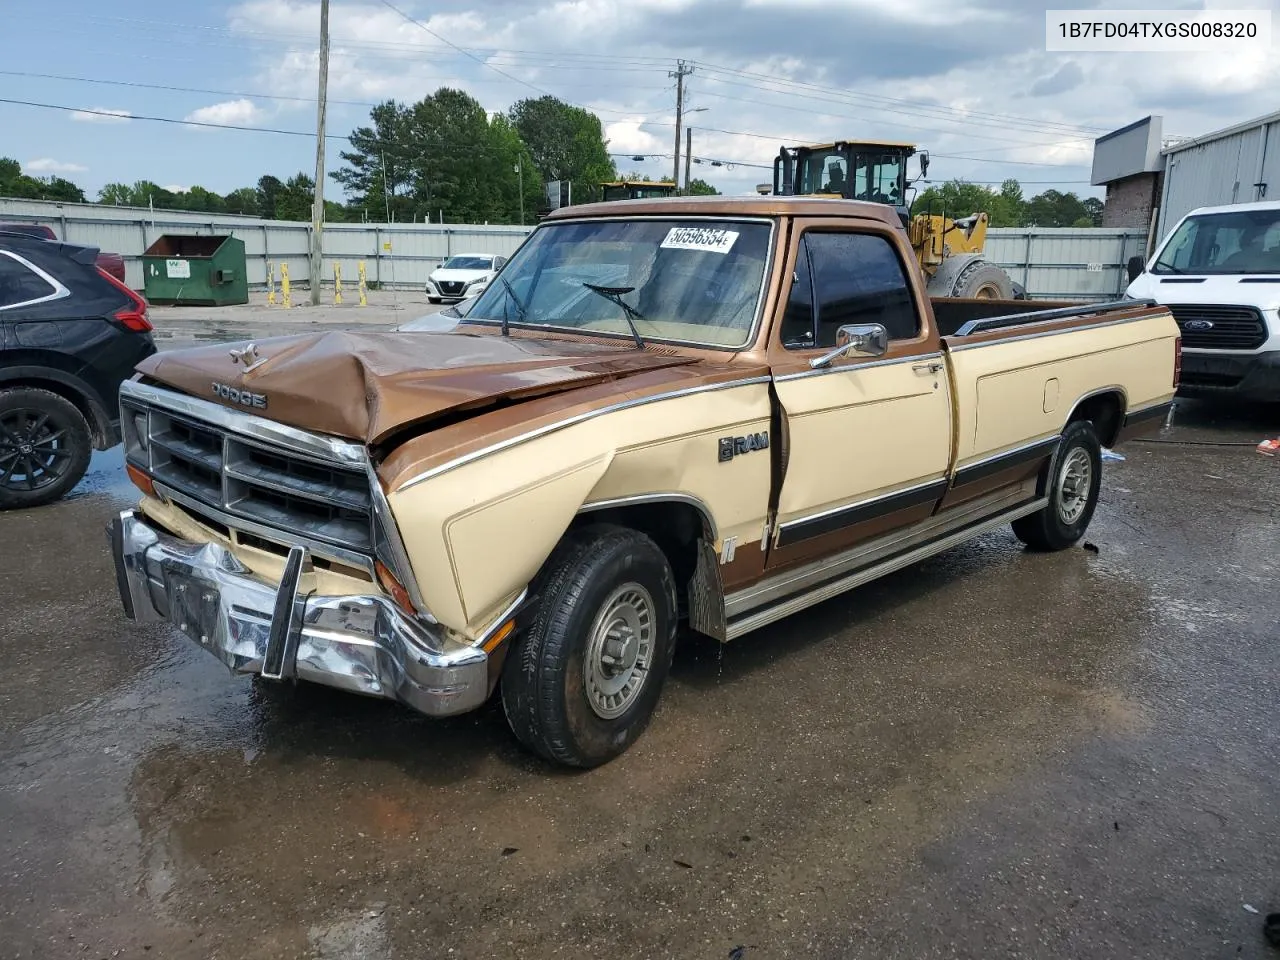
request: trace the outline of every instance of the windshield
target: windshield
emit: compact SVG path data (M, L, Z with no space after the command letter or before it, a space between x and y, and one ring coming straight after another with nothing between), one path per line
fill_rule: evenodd
M644 340L671 340L717 347L744 347L755 320L770 248L771 227L768 223L682 219L592 221L542 225L503 269L500 282L489 287L467 312L468 323L479 320L564 329L583 333L633 336L630 321Z
M905 181L905 169L904 158L898 154L864 153L857 153L853 199L901 206Z
M458 256L450 258L442 265L442 269L471 270L487 270L492 268L492 258L472 256Z
M1186 219L1165 244L1151 270L1157 274L1239 274L1280 273L1280 210L1249 210L1192 216Z

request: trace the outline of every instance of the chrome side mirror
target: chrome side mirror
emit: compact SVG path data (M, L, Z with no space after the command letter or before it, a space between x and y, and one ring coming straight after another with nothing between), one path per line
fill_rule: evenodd
M847 355L878 357L884 355L888 349L888 333L882 324L852 324L839 326L836 336L837 346L826 354L810 361L811 368L816 369L824 368L840 357Z

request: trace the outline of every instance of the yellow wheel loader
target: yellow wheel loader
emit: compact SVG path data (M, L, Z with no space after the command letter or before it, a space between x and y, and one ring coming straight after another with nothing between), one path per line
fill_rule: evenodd
M984 248L989 216L983 211L956 219L928 210L912 216L907 198L907 166L909 158L919 153L920 177L926 175L930 156L909 143L889 141L840 141L833 143L782 149L775 161L772 194L822 196L882 203L895 207L907 231L919 265L926 276L929 296L1011 300L1026 296L1003 269L984 258Z

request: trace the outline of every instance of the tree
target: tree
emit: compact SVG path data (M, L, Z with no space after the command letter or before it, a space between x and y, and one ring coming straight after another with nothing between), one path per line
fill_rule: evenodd
M411 133L411 113L408 107L389 100L373 107L370 114L373 126L357 127L350 136L351 149L339 153L347 165L329 175L342 186L353 207L360 208L370 219L404 221L413 220L418 212L410 195L412 171L412 156L408 147Z
M991 226L1012 227L1022 226L1025 218L1025 202L1021 186L1016 179L1010 178L1003 182L990 210Z
M1087 213L1091 220L1090 226L1101 227L1104 207L1103 201L1095 197L1090 197L1083 200L1083 205Z
M222 212L226 210L225 202L222 196L197 185L193 185L186 193L175 195L175 208L185 210L205 212Z
M687 189L687 194L693 196L716 196L721 195L719 191L705 181L699 178L695 178L689 182Z
M257 190L251 187L243 187L229 193L223 197L223 206L227 213L259 216L260 210L259 195Z
M314 181L304 173L300 172L288 180L275 195L274 219L296 221L310 221L314 199Z
M267 175L260 178L257 185L258 215L263 218L272 219L276 218L276 211L277 199L284 189L284 183L274 176Z
M82 189L70 181L56 176L47 178L33 177L22 173L20 162L10 158L0 158L0 195L25 199L40 199L67 202L85 202L86 198Z
M132 205L132 189L126 184L117 182L106 184L99 192L98 203L122 206Z
M986 187L961 180L951 180L939 186L931 186L917 197L912 206L912 212L940 214L954 219L968 216L977 212L991 212L998 204L1000 195Z
M618 179L616 167L608 152L601 122L597 116L584 109L572 106L549 95L540 98L522 100L513 105L508 114L513 125L528 148L543 180L570 180L574 197L584 201L599 198L599 183Z
M1032 198L1027 205L1027 222L1032 225L1050 227L1062 227L1075 225L1081 221L1089 221L1086 225L1093 226L1093 220L1088 209L1078 196L1073 192L1065 193L1051 189Z

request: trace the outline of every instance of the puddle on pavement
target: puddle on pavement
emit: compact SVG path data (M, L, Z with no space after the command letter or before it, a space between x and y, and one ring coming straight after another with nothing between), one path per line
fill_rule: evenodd
M89 467L83 479L63 500L72 500L99 494L128 495L134 489L124 470L123 446L117 446L108 450L94 452L91 457Z

